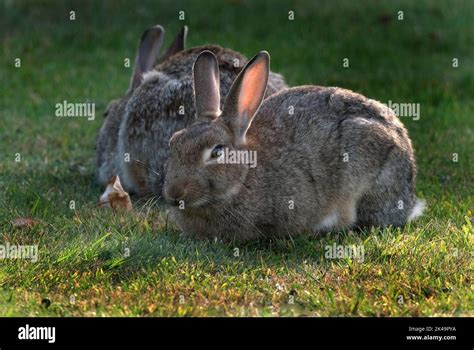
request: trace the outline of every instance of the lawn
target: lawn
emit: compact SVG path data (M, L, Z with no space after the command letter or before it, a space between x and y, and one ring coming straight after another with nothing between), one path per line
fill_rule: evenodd
M0 259L0 316L162 316L267 315L364 316L474 315L473 266L474 156L474 2L470 1L269 1L236 0L221 2L141 1L137 5L124 1L95 2L13 1L3 0L0 21L2 27L0 147L0 244L39 245L39 260ZM105 107L111 99L122 96L128 86L132 68L124 67L124 58L134 59L137 41L144 29L159 22L167 29L166 46L184 23L189 26L188 47L214 42L234 49L250 57L263 48L272 55L272 70L284 74L289 85L311 84L346 87L383 102L420 103L421 118L401 117L412 138L418 165L417 194L428 202L425 216L401 229L374 229L361 232L336 232L320 237L297 236L290 239L234 244L197 241L182 237L167 220L164 206L153 200L134 199L134 212L120 215L96 206L103 189L94 182L95 141ZM55 117L55 105L64 101L96 103L96 119ZM325 255L327 245L363 246L365 259L328 259ZM40 220L33 227L18 227L11 222L23 216ZM75 10L76 20L69 20L70 10ZM179 11L184 11L185 22L178 20ZM288 11L294 11L295 20L288 20ZM15 67L15 58L21 58L21 67ZM343 58L349 58L349 67L343 67Z

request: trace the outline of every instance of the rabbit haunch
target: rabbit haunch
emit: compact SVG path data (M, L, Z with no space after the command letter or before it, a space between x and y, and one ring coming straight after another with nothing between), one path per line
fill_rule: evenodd
M233 83L221 113L218 91L211 92L219 75L218 65L211 52L203 52L196 61L194 71L197 116L206 111L207 120L202 120L174 134L170 141L171 153L165 177L164 196L171 205L170 212L171 218L185 233L198 237L246 240L267 236L285 236L307 232L312 233L362 226L401 226L421 213L424 204L415 197L416 165L411 143L406 130L394 113L387 113L386 107L380 103L348 90L332 87L304 86L283 90L262 101L268 76L269 62L268 54L262 52L249 62ZM226 165L205 157L203 152L217 145L224 145L230 149L254 151L259 155L258 167L251 168L247 165ZM183 210L177 206L178 201L186 203ZM293 114L287 113L291 106Z

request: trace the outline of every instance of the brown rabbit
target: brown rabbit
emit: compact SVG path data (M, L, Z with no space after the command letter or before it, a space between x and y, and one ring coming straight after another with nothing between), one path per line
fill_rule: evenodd
M164 193L166 200L171 204L170 217L187 234L197 237L245 240L268 236L285 236L305 232L312 233L361 226L373 226L401 225L421 214L424 203L415 197L415 160L410 140L406 130L395 114L380 103L345 89L333 87L304 86L287 89L273 95L263 102L269 74L269 54L261 52L253 58L236 78L221 111L219 88L219 64L212 52L203 51L194 65L195 94L198 118L193 125L174 134L170 141L171 155L167 166Z
M196 58L204 49L212 51L217 57L221 71L220 90L225 97L233 81L247 61L245 57L234 51L211 45L184 50L188 27L185 26L162 57L158 58L164 35L162 26L156 26L144 31L139 44L136 61L129 89L123 98L111 102L108 106L105 119L97 139L97 177L100 184L105 184L113 175L119 175L126 190L132 193L161 195L164 177L163 168L169 156L169 139L174 132L188 126L194 121L195 109L192 82L192 67ZM270 73L270 84L267 96L286 87L282 77L278 74Z

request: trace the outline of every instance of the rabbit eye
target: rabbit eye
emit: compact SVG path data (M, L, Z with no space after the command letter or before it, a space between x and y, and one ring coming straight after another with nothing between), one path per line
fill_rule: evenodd
M211 158L219 158L224 152L224 146L222 145L219 145L215 146L211 153Z

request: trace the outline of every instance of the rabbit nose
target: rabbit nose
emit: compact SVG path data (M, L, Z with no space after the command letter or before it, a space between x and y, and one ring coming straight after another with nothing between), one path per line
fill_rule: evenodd
M183 199L186 193L186 188L187 182L179 182L181 183L176 183L167 188L166 192L166 196L169 203L176 206L180 203L178 202Z

